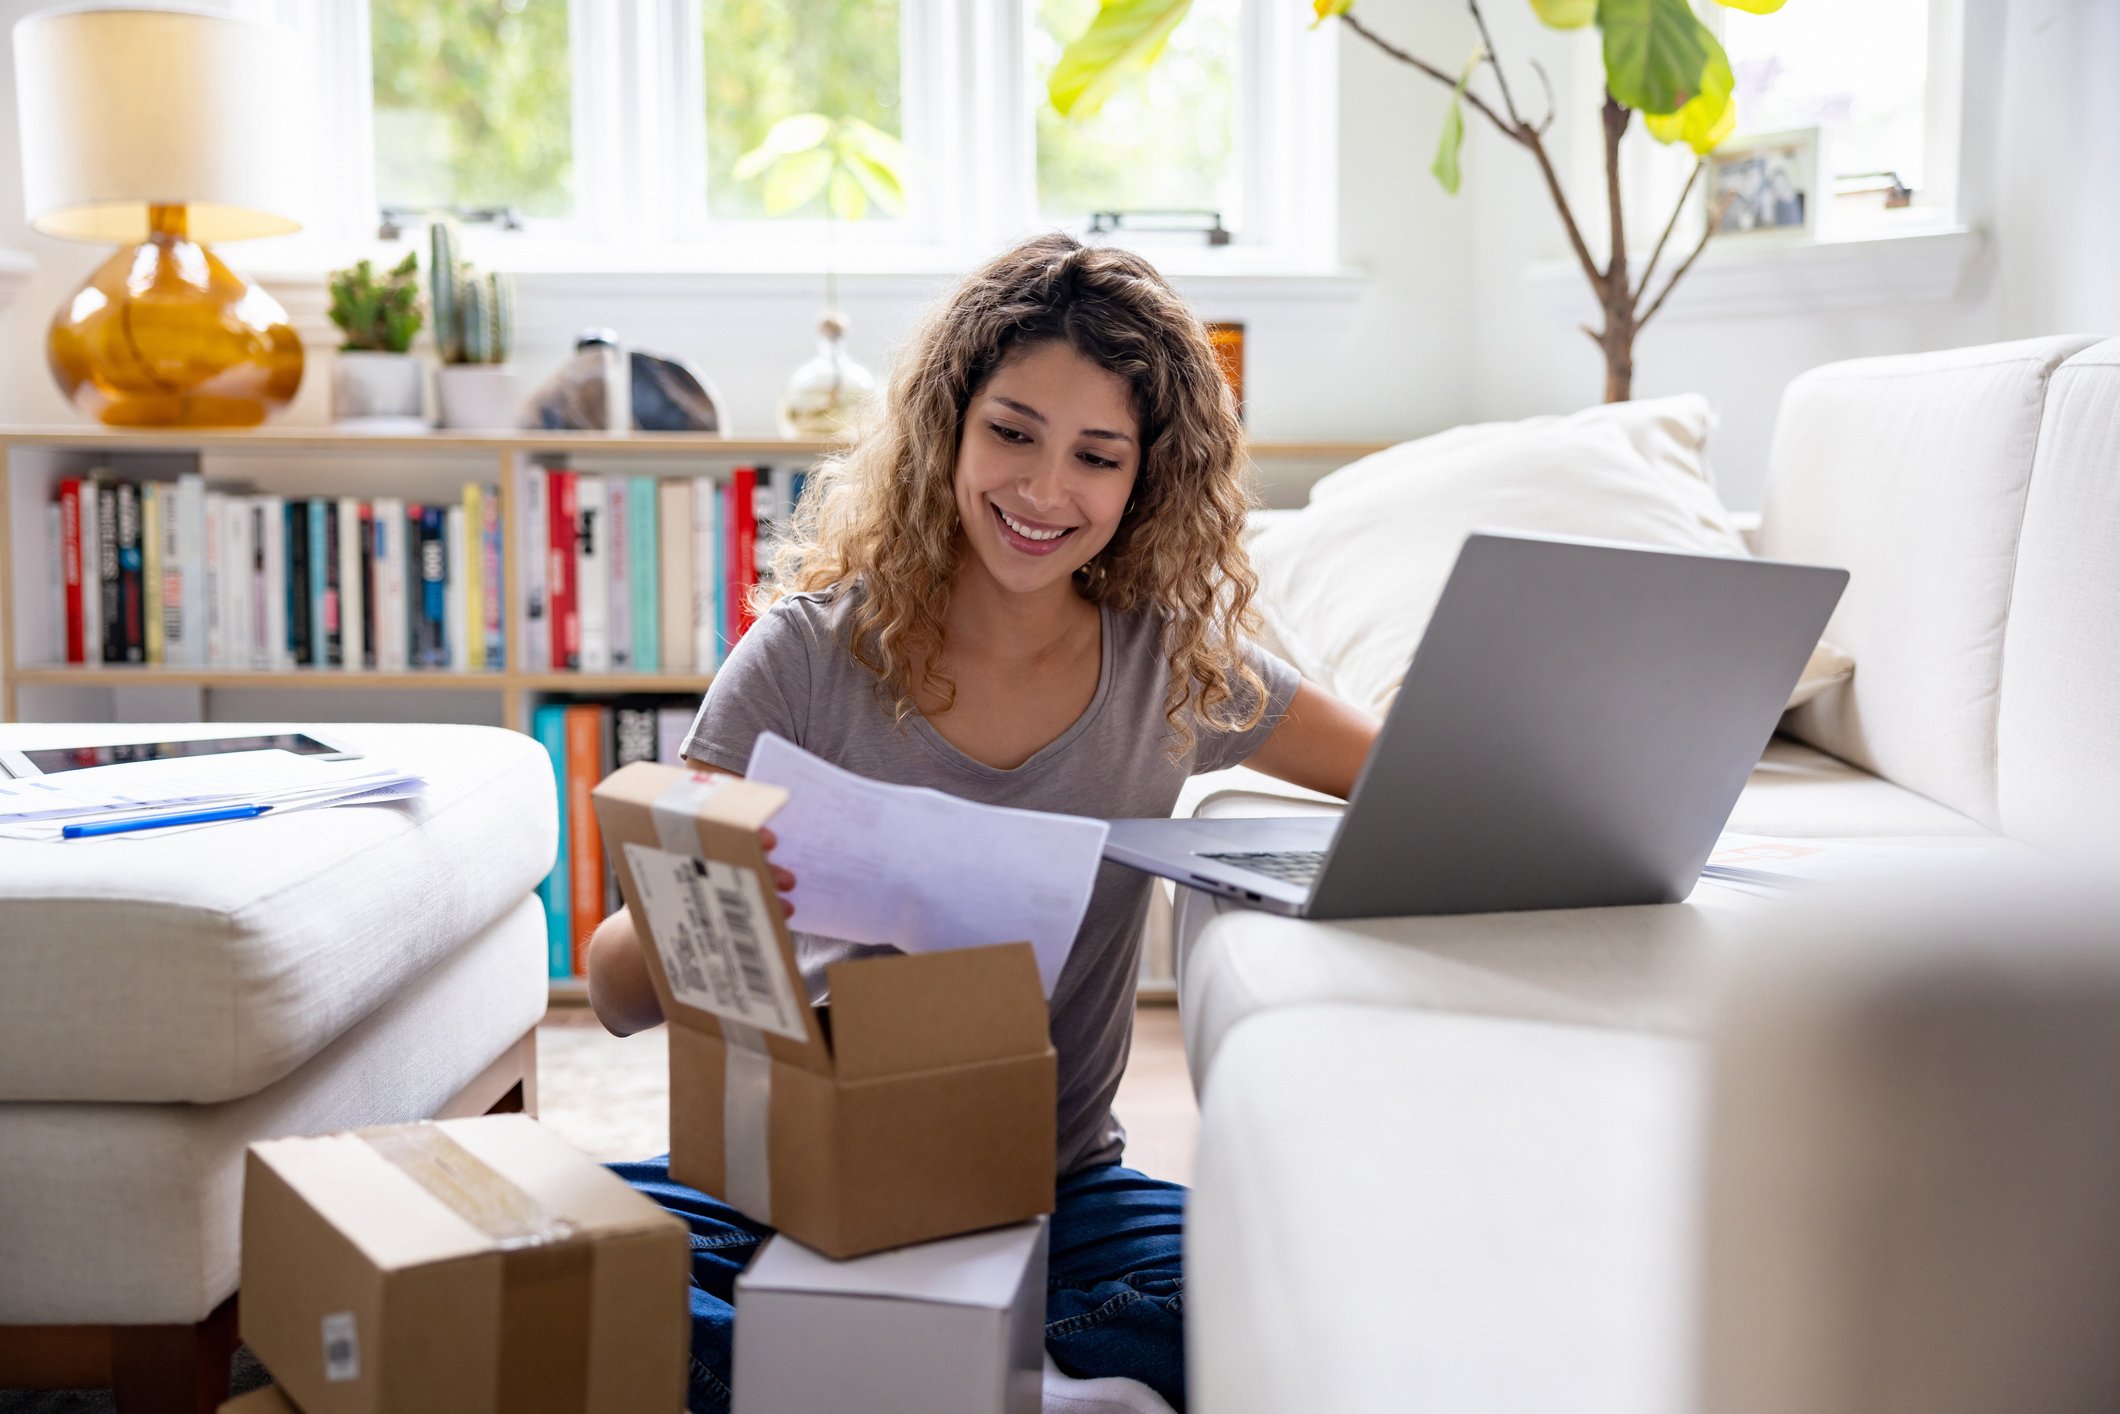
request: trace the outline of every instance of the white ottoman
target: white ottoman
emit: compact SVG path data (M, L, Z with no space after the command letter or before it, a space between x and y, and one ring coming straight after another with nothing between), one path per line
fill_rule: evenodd
M495 728L448 725L346 725L327 730L372 755L422 771L431 783L421 798L69 844L0 840L0 1253L0 1387L115 1384L122 1409L212 1408L224 1394L237 1274L242 1152L255 1139L535 1104L534 1029L547 1000L545 924L534 890L555 859L556 797L548 756L529 737ZM64 739L133 740L173 734L169 725L0 725L0 741L17 748ZM174 729L199 736L254 729L217 722Z

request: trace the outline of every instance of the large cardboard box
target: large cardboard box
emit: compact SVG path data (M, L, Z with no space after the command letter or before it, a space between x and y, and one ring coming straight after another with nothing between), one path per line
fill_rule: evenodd
M829 1012L811 1008L758 833L787 799L778 787L640 762L611 775L594 793L600 826L649 961L649 973L670 1029L671 1175L836 1259L1021 1221L1051 1211L1054 1201L1056 1064L1035 958L1029 943L863 958L828 968Z
M928 1414L1039 1414L1042 1398L1048 1224L1041 1220L841 1262L832 1261L781 1235L771 1240L736 1283L733 1414L814 1414L839 1410Z
M529 1118L512 1114L256 1143L247 1155L242 1236L241 1335L303 1414L626 1414L682 1407L689 1359L689 1236L683 1223Z

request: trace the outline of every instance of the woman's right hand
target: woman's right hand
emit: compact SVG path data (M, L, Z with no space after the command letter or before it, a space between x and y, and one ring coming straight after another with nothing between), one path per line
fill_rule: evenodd
M768 856L768 862L775 889L779 893L783 917L792 917L796 908L790 897L796 886L796 876L787 869L771 863L770 855L778 843L776 834L769 828L761 828L760 841Z

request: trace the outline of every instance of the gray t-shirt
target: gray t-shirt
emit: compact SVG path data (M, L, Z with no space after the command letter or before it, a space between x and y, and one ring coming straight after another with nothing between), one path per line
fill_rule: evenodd
M1100 681L1089 706L1073 725L1015 770L996 769L960 753L917 713L898 725L878 697L875 676L851 656L848 623L860 588L842 587L787 596L756 622L716 675L684 744L685 756L729 771L745 771L756 735L768 730L839 766L876 780L934 788L984 803L1095 817L1168 817L1188 775L1239 764L1260 746L1284 714L1300 680L1295 668L1249 642L1242 649L1267 688L1268 709L1257 727L1240 733L1196 729L1193 751L1174 762L1163 707L1168 675L1157 615L1103 612ZM1129 1052L1140 937L1152 881L1140 872L1109 862L1102 864L1083 923L1050 1000L1050 1031L1058 1059L1058 1158L1060 1174L1120 1159L1125 1133L1109 1111ZM823 1001L826 964L878 950L797 932L798 958L814 1000Z

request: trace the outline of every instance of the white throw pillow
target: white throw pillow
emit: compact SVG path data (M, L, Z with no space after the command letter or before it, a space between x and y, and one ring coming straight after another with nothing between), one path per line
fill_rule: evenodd
M1485 527L1577 535L1704 553L1743 556L1748 550L1710 483L1704 448L1716 418L1704 397L1684 396L1592 408L1576 415L1464 427L1374 454L1320 479L1306 508L1261 530L1249 547L1262 584L1258 604L1272 636L1307 678L1379 716L1388 709L1468 532ZM1851 672L1852 664L1837 651L1812 665L1822 673Z

